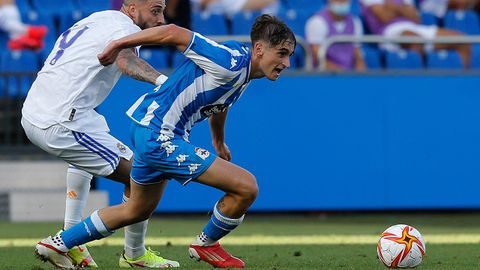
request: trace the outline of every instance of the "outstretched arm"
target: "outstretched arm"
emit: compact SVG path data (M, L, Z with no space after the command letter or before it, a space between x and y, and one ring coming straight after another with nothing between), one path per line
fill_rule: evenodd
M99 60L102 65L109 65L113 63L122 49L135 47L142 45L175 45L179 51L184 51L189 44L192 37L192 33L190 30L171 24L165 25L146 29L136 33L111 42L98 57Z
M124 74L136 80L147 82L157 85L162 84L166 78L165 75L162 82L162 74L156 70L145 61L140 58L135 54L134 49L124 49L120 51L118 56L116 60L116 64L122 72Z
M224 140L224 128L228 110L224 110L226 111L218 113L212 115L209 119L210 128L212 137L212 143L219 157L230 162L231 158L231 154L229 149Z

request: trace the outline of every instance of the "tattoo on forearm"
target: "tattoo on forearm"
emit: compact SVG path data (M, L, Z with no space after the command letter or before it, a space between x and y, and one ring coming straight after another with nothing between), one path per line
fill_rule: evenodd
M123 50L119 55L117 60L117 64L124 74L136 80L148 82L155 84L155 82L160 73L143 60L137 57L133 52Z

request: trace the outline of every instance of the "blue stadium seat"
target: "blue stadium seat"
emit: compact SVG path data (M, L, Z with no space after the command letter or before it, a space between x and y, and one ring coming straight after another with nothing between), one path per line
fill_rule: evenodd
M28 0L16 0L16 5L21 13L25 13L31 10L32 8Z
M158 70L168 68L168 52L164 49L156 48L142 47L140 50L140 57L145 60L153 67Z
M472 45L472 51L471 56L470 67L473 69L480 69L480 44L476 44Z
M226 23L226 20L224 16L219 14L212 14L203 12L199 13L194 11L192 14L192 27L193 31L195 31L207 36L210 35L227 35L228 31Z
M89 0L77 0L78 5L84 16L87 16L95 12L101 11L104 10L109 10L111 9L111 5L110 1Z
M476 35L480 34L480 23L478 15L473 11L469 10L465 11L461 11L457 10L458 11L449 10L446 14L444 18L444 27L461 31L471 35Z
M235 35L248 35L250 34L251 28L255 20L255 18L261 13L247 12L242 12L235 14L232 18L231 23L232 21L232 34Z
M7 33L0 30L0 51L2 51L6 50L7 46L7 45L9 38Z
M462 69L463 65L460 56L456 51L452 50L442 50L438 51L434 51L427 54L427 68L432 69Z
M386 52L386 69L422 69L423 67L421 56L418 52L406 50L402 50L397 52Z
M293 9L299 11L307 11L315 13L322 9L326 4L326 0L298 0L290 1L292 0L288 1L280 1L282 5L280 9L286 9L284 10Z
M0 72L38 72L39 66L38 56L35 52L29 51L9 51L7 50L2 53L0 57ZM33 81L33 77L27 76L21 76L19 80L13 76L8 76L6 80L3 82L9 96L19 97L25 97Z
M80 11L75 11L70 13L61 15L59 17L59 31L58 33L59 35L64 32L72 26L78 21L82 19L84 17L82 12Z
M289 9L287 10L281 10L278 15L290 28L294 33L296 35L303 37L305 37L305 25L309 17L310 17L315 13L310 10L301 10Z
M425 25L437 25L439 24L438 19L435 15L430 13L424 12L420 12L420 19L422 24Z
M295 48L294 54L291 56L290 61L290 69L299 69L304 68L306 63L305 58L305 51L303 47L298 45Z
M363 46L362 48L364 60L366 65L367 69L371 69L375 70L380 69L382 68L381 59L381 54L378 48L370 46Z
M38 13L43 14L49 16L55 16L57 17L62 15L71 13L78 9L75 5L73 1L74 0L64 0L60 1L56 0L31 0L32 5L33 7Z

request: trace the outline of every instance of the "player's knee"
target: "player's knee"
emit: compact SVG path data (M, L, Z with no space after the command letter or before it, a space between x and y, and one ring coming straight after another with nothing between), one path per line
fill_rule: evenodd
M256 179L252 174L248 174L248 177L247 177L240 182L242 183L239 188L239 192L244 202L245 203L249 205L252 204L255 200L258 194L259 190Z

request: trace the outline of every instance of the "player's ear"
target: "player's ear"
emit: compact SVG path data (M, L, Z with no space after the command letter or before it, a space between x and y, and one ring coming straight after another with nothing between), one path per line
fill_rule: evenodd
M126 9L127 11L130 16L134 16L136 14L137 10L137 8L135 4L132 3L128 4L128 5Z
M264 52L265 44L263 42L259 41L258 41L254 44L253 51L254 49L254 53L257 57L261 57L262 56Z

